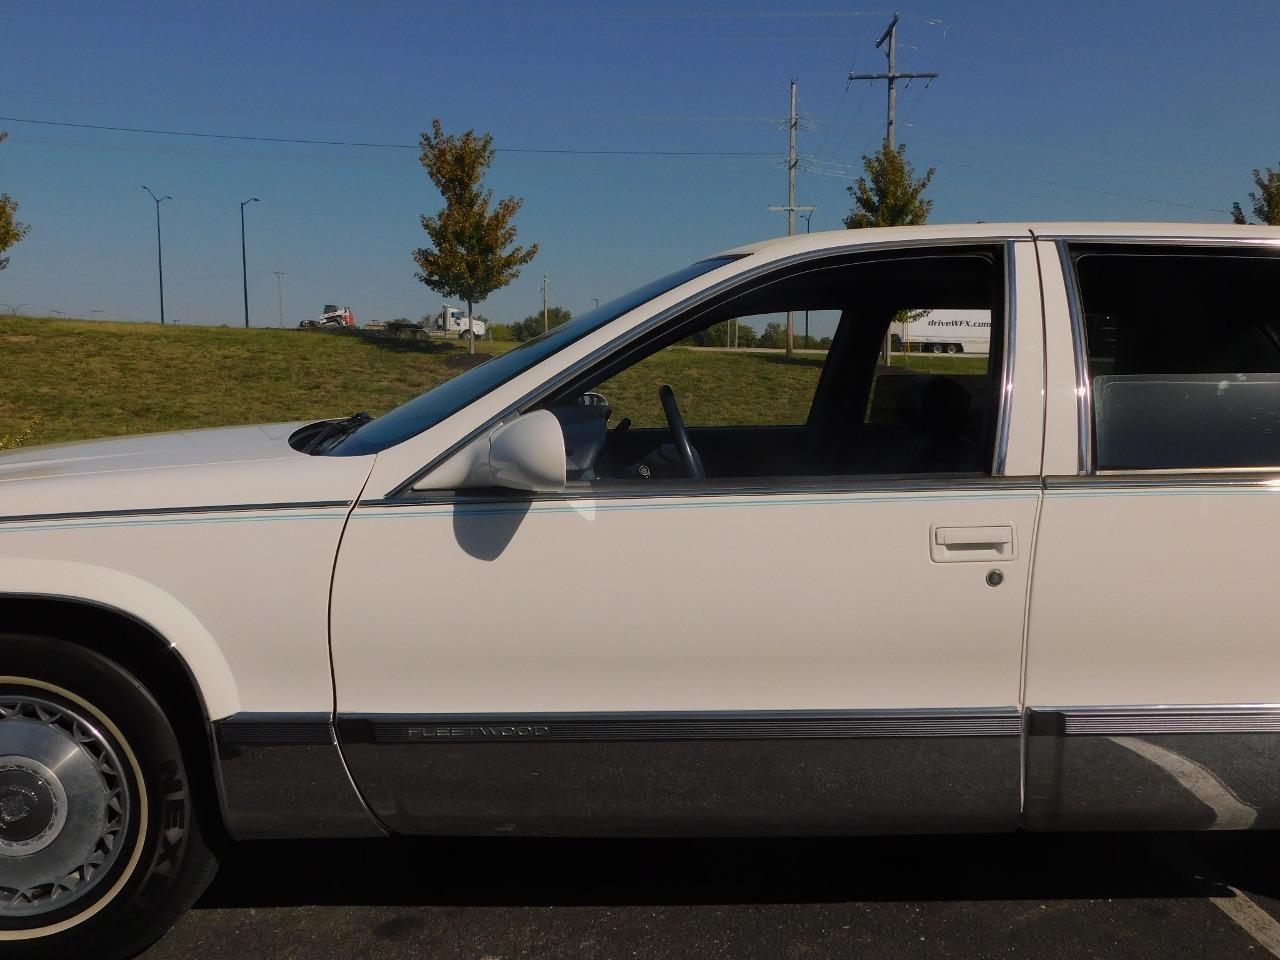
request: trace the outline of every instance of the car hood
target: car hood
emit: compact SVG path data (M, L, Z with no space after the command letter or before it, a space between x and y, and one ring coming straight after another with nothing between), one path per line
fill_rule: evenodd
M295 422L132 436L34 447L0 454L0 482L44 478L233 463L303 457L289 446L287 437L302 424Z
M288 441L298 422L125 437L31 448L0 454L0 520L54 515L172 510L268 505L348 503L358 495L375 457L331 457L306 455L291 448Z

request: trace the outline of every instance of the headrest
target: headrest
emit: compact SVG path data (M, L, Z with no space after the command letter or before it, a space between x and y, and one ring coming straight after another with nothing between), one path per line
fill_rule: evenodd
M914 375L898 394L897 411L901 420L920 433L931 434L961 433L967 425L972 398L968 390L954 379L939 375Z

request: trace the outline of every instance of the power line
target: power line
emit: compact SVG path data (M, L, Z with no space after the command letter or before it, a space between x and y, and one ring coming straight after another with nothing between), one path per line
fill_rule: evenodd
M385 149L421 149L419 144L373 142L274 137L130 127L10 117L0 117L0 122L7 122L112 132L235 141ZM716 151L553 148L497 147L495 153L610 156L693 157L737 157L776 158L780 155L772 151Z

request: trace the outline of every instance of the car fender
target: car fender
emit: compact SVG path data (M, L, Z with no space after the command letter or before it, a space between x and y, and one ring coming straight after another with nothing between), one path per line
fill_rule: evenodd
M193 612L169 593L152 583L127 573L101 566L62 560L13 558L0 558L0 597L40 597L86 603L111 609L138 620L162 637L178 655L195 682L211 721L240 711L240 698L232 671L217 642Z

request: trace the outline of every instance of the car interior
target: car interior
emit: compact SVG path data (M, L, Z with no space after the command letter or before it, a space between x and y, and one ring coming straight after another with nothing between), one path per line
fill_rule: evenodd
M558 417L564 430L570 482L650 484L663 481L747 481L774 478L931 474L983 475L990 473L1003 349L1004 277L999 248L969 248L849 257L789 268L747 283L639 337L540 404ZM787 358L776 352L759 361L808 365L813 371L807 417L741 408L728 424L703 425L695 415L686 425L684 410L696 410L715 386L681 373L673 351L687 350L693 333L735 318L796 314L805 311L830 311L839 318L828 350ZM891 321L935 309L990 311L992 338L989 356L929 357L923 354L895 354L886 367L881 353ZM609 399L618 375L643 362L662 379L664 357L670 359L671 377L652 393L652 407L627 417ZM764 398L770 404L768 390L748 390L745 395Z
M1273 296L1280 287L1280 261L1268 247L1252 250L1186 247L1182 249L1073 245L1072 254L1082 302L1095 420L1094 442L1099 469L1154 469L1276 466L1280 459L1280 317Z

